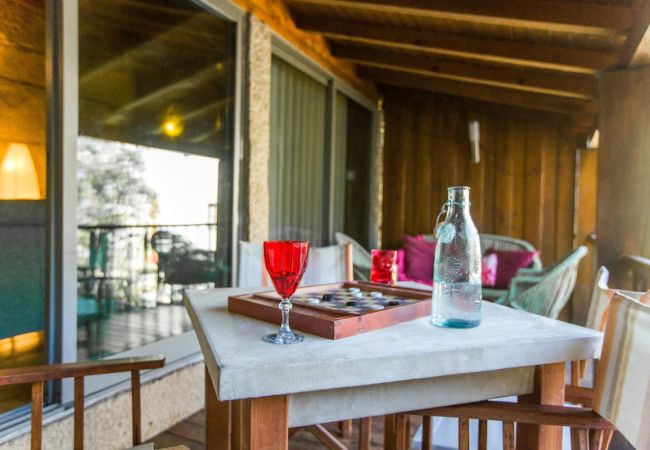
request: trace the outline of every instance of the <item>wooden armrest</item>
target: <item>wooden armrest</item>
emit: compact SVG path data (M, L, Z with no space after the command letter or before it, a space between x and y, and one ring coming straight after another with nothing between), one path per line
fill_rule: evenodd
M153 356L146 356L83 362L79 363L69 363L37 366L0 370L0 385L28 383L74 377L87 376L129 371L137 371L164 367L165 357L161 355L155 355Z
M609 430L615 430L614 426L591 409L574 407L512 403L492 401L486 401L462 405L434 408L404 413L413 415L451 417L485 420L496 420L506 422L515 422L528 424L566 426L577 428L583 428Z
M582 405L587 408L591 408L593 403L594 394L594 390L591 388L569 385L565 385L565 401L571 403L578 404Z

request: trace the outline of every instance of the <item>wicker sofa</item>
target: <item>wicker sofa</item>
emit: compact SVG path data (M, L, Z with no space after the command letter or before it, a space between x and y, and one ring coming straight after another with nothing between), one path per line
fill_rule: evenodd
M481 250L483 254L489 249L494 248L500 250L518 250L535 251L534 246L527 241L506 236L483 233L480 234ZM336 233L336 241L340 244L351 243L353 246L353 255L355 270L355 278L368 280L370 265L370 253L357 242L348 236L342 233ZM507 294L509 290L483 288L483 296L485 299L494 300ZM535 255L531 270L539 270L544 269L539 255ZM434 240L434 236L430 234L424 235L426 240Z

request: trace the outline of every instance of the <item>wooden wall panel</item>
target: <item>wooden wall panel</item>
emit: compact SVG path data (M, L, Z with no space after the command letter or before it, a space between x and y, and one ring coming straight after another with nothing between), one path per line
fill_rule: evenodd
M561 118L487 105L446 96L403 90L385 91L384 107L385 115L383 233L383 247L400 248L404 234L431 233L441 205L446 201L446 186L467 185L471 187L472 215L480 232L508 235L528 240L540 249L544 263L549 264L569 252L573 246L573 202L575 182L575 147L566 136ZM480 124L481 162L475 165L469 162L468 120L478 120Z
M610 266L619 258L626 255L638 255L650 258L650 177L647 172L650 166L650 107L650 66L634 69L605 73L601 80L601 91L600 142L598 160L598 199L597 226L599 263Z

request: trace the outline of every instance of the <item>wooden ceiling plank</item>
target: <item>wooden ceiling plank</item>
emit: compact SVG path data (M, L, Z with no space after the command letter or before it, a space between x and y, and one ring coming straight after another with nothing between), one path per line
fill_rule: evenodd
M363 67L359 69L359 75L380 84L409 88L468 98L536 110L558 113L573 116L578 116L597 113L597 103L592 101L586 101L550 95L508 89L443 79L438 79L424 75L412 74L381 68L369 68Z
M424 54L406 53L402 51L366 46L353 45L333 42L330 46L333 55L339 58L352 61L360 65L371 65L422 71L443 76L465 77L484 80L493 83L500 83L525 90L545 90L563 92L568 96L579 97L598 97L598 81L595 77L588 75L580 75L543 71L507 65L479 65L459 59L442 58Z
M603 30L626 31L634 25L634 13L632 8L622 5L611 5L587 3L554 2L550 4L546 2L514 0L409 0L289 0L289 3L310 4L370 10L378 12L399 13L459 20L465 20L496 24L561 31L585 33L599 33Z
M327 18L301 14L296 16L296 24L303 30L319 33L327 37L388 46L424 50L434 53L463 57L487 61L492 61L571 72L591 74L617 62L618 56L615 52L558 47L517 41L493 40L482 38L439 33L432 31L425 31L401 27Z

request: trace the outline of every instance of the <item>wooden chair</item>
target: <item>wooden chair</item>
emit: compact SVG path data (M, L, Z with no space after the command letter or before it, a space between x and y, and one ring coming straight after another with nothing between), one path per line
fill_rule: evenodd
M478 449L487 449L487 420L494 420L503 422L503 449L515 450L515 439L514 424L567 426L571 428L572 450L607 450L613 433L617 429L637 449L650 450L650 434L646 426L650 421L650 398L647 394L650 384L650 306L617 291L611 299L602 353L597 371L593 408L522 404L491 401L414 411L407 413L427 416L455 417L459 419L459 450L469 450L469 419L479 419Z
M16 368L0 370L0 386L23 384L31 383L31 450L38 450L42 449L42 428L44 383L48 381L74 377L74 450L81 450L84 446L84 377L122 372L131 372L132 418L132 433L134 446L139 446L142 440L141 429L140 371L144 370L160 368L164 366L164 356L147 356L76 363L58 364ZM182 446L173 449L181 450L187 448ZM138 448L154 448L151 446Z
M495 302L505 304L514 308L556 319L569 300L575 287L578 265L580 261L588 252L587 247L581 246L564 258L548 268L540 270L530 269L520 269L515 277L511 280L507 294Z
M343 245L349 244L352 246L353 252L354 279L364 281L369 281L371 268L371 253L366 249L357 241L351 237L341 232L335 232L335 239L338 245Z

